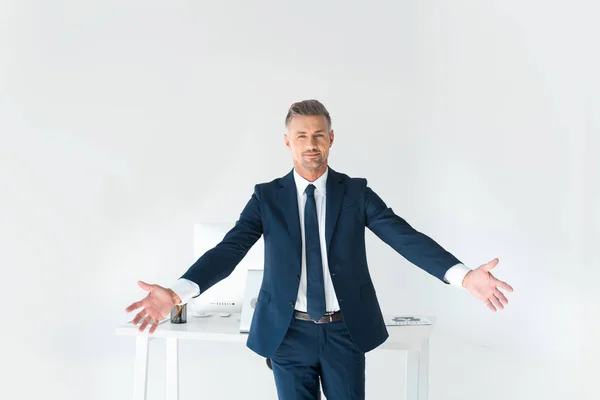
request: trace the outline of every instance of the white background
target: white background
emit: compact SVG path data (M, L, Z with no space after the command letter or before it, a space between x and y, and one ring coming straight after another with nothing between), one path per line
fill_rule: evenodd
M368 179L372 188L399 214L473 268L499 256L500 262L494 273L514 287L507 310L493 314L467 292L448 287L412 265L369 232L367 238L369 263L384 311L438 316L439 321L431 340L431 399L591 399L600 355L598 313L599 174L598 27L594 2L522 1L254 2L143 1L1 1L0 8L0 259L3 309L0 380L8 398L128 399L132 392L134 339L114 336L114 326L128 320L124 307L144 295L135 282L139 279L168 286L193 263L193 223L203 222L234 223L257 183L275 179L291 170L291 156L283 144L284 118L290 103L316 97L331 111L336 137L329 164L336 170ZM184 342L181 346L181 399L275 399L273 378L262 359L244 347ZM390 400L401 387L404 360L377 349L367 357L367 398ZM161 342L151 344L149 399L161 399L165 388Z

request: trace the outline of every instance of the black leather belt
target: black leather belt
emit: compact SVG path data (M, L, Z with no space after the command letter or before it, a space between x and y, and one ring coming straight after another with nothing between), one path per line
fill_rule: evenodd
M319 324L327 323L342 320L342 315L341 311L337 311L332 313L326 313L322 318L317 321L315 321L310 317L308 313L303 312L295 310L295 318L297 319L309 321Z

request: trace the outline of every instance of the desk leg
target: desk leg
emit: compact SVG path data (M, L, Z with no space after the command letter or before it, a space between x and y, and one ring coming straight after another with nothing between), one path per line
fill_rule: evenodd
M166 348L167 370L166 382L167 396L167 400L179 400L179 394L178 361L178 338L166 338L166 342L167 350Z
M429 340L427 339L422 343L420 352L411 350L407 352L406 396L407 400L428 400L428 394L429 356Z
M149 336L138 336L136 339L136 356L135 361L134 384L134 391L133 400L146 400L147 379L148 359L148 350Z

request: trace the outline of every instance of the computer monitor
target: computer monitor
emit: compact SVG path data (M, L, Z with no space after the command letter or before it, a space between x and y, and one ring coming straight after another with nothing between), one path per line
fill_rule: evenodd
M261 286L263 277L263 269L256 269L248 268L247 273L246 284L240 320L240 333L249 333L253 316Z
M259 270L264 269L264 243L261 237L228 277L214 285L191 302L191 314L199 317L225 313L241 313L245 292L248 269ZM200 258L205 252L217 245L234 226L234 224L216 223L199 223L194 225L194 260Z

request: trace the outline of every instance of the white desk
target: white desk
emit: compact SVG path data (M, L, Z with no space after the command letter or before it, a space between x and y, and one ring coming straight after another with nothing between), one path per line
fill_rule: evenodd
M136 336L136 352L133 400L145 400L147 388L148 352L149 338L166 339L166 362L167 366L166 387L166 400L179 400L179 385L178 340L185 339L224 342L233 342L245 345L248 335L239 332L240 314L233 314L229 317L223 318L216 316L201 318L189 316L186 324L173 324L168 321L160 324L155 332L151 335L147 334L148 329L143 332L139 332L138 327L131 324L122 325L116 328L116 335ZM389 338L376 349L402 350L407 351L406 397L409 400L426 400L428 396L429 348L429 338L433 329L434 325L422 325L418 326L388 326ZM432 317L427 317L432 321L437 321Z

